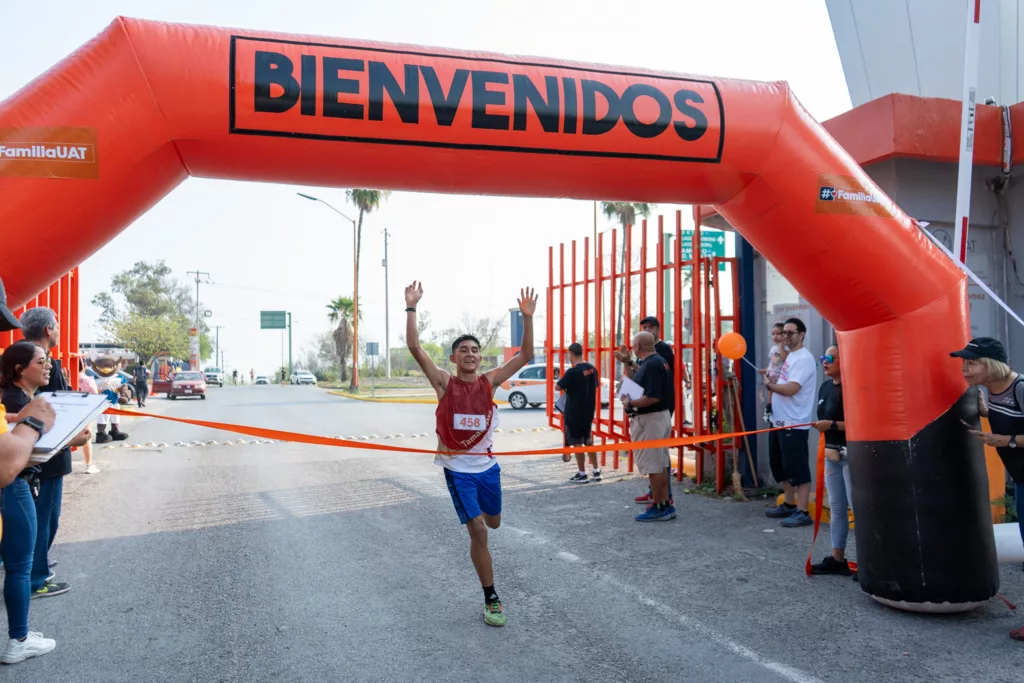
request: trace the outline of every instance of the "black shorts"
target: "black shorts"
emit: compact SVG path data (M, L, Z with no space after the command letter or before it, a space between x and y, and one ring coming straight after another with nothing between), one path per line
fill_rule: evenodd
M810 430L804 429L783 429L769 433L769 462L773 478L779 483L787 482L794 486L811 483L811 478L808 447Z
M578 436L572 435L567 427L563 427L564 445L568 447L575 446L593 445L593 437L592 432L588 430L582 435Z

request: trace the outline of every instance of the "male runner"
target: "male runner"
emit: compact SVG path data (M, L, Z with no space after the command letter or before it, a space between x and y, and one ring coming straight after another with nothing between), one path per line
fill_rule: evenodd
M439 369L419 344L416 320L416 306L423 294L422 284L414 281L405 291L407 319L407 346L437 394L439 401L436 411L438 450L434 463L443 467L448 488L461 523L466 525L470 538L470 555L482 585L485 599L484 622L492 626L504 626L506 622L501 603L494 588L492 561L488 546L488 528L497 529L501 521L500 467L492 453L493 435L499 421L493 398L494 390L533 358L533 319L537 298L532 288L523 289L518 303L523 316L523 336L520 352L504 365L478 376L481 359L480 341L470 334L462 335L453 342L450 360L456 367L455 376Z

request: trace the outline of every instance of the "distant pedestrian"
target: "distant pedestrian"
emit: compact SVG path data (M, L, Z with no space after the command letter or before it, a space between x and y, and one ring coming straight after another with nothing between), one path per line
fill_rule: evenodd
M655 338L648 332L639 332L633 338L633 349L640 362L632 380L645 390L643 396L632 400L626 394L622 398L624 410L630 417L630 439L634 442L668 439L671 435L672 421L670 406L674 405L674 390L671 373L667 362L655 352ZM649 476L652 502L645 512L636 517L636 521L661 521L676 518L676 511L670 498L669 485L671 463L667 446L635 449L635 463L639 474Z
M831 554L818 563L811 566L811 573L821 575L827 574L847 576L852 574L845 553L849 529L848 510L852 510L852 489L845 433L846 429L843 402L841 366L838 348L832 345L821 358L824 369L825 379L819 388L817 410L818 421L813 426L825 437L825 483L827 488L830 511Z
M250 369L250 380L251 384L255 384L255 380L254 369Z
M81 357L79 360L79 390L91 394L99 394L98 388L92 376L87 373L85 361ZM82 448L84 460L86 466L84 471L88 474L98 474L100 470L93 461L93 457L92 440L90 439L83 444ZM91 426L89 430L94 431Z
M814 407L816 364L810 352L804 345L806 326L799 318L785 320L783 333L789 352L782 366L777 381L772 381L765 375L764 386L770 394L772 410L772 425L776 430L769 433L769 459L773 478L783 486L784 502L765 511L766 517L782 519L783 527L796 527L814 524L808 513L811 478L809 460L809 426Z
M589 445L593 445L592 424L596 408L599 380L596 368L584 360L582 346L578 343L573 343L568 348L568 356L572 367L566 370L555 387L564 392L563 429L564 445L568 447ZM585 458L583 453L576 453L578 472L569 480L574 483L585 483L589 481L585 466ZM601 481L601 472L597 463L597 453L589 453L593 481ZM567 453L563 458L566 463L570 457Z
M138 362L133 371L134 384L138 409L145 406L149 391L148 378L149 380L149 369L143 364Z
M238 373L237 369L234 369L232 374L233 380L233 385L237 385L238 379Z

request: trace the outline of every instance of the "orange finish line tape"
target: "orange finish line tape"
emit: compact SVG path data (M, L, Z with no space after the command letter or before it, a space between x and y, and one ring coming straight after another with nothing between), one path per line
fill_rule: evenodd
M203 427L274 440L325 446L436 455L437 449L422 449L325 437L249 426L172 417L117 409L107 409L106 414L130 417L146 417ZM701 435L635 442L626 441L603 445L552 448L505 452L491 452L495 456L519 456L560 455L566 453L591 453L613 451L627 451L648 448L672 448L736 438L774 431L781 428L769 428L759 430L722 434ZM795 425L790 428L810 425Z

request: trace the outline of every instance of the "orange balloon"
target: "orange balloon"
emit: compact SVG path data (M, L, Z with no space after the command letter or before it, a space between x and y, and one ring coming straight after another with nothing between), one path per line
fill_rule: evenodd
M718 349L721 354L727 358L734 361L739 360L745 355L747 347L745 339L742 335L736 332L729 332L720 337L717 343Z

